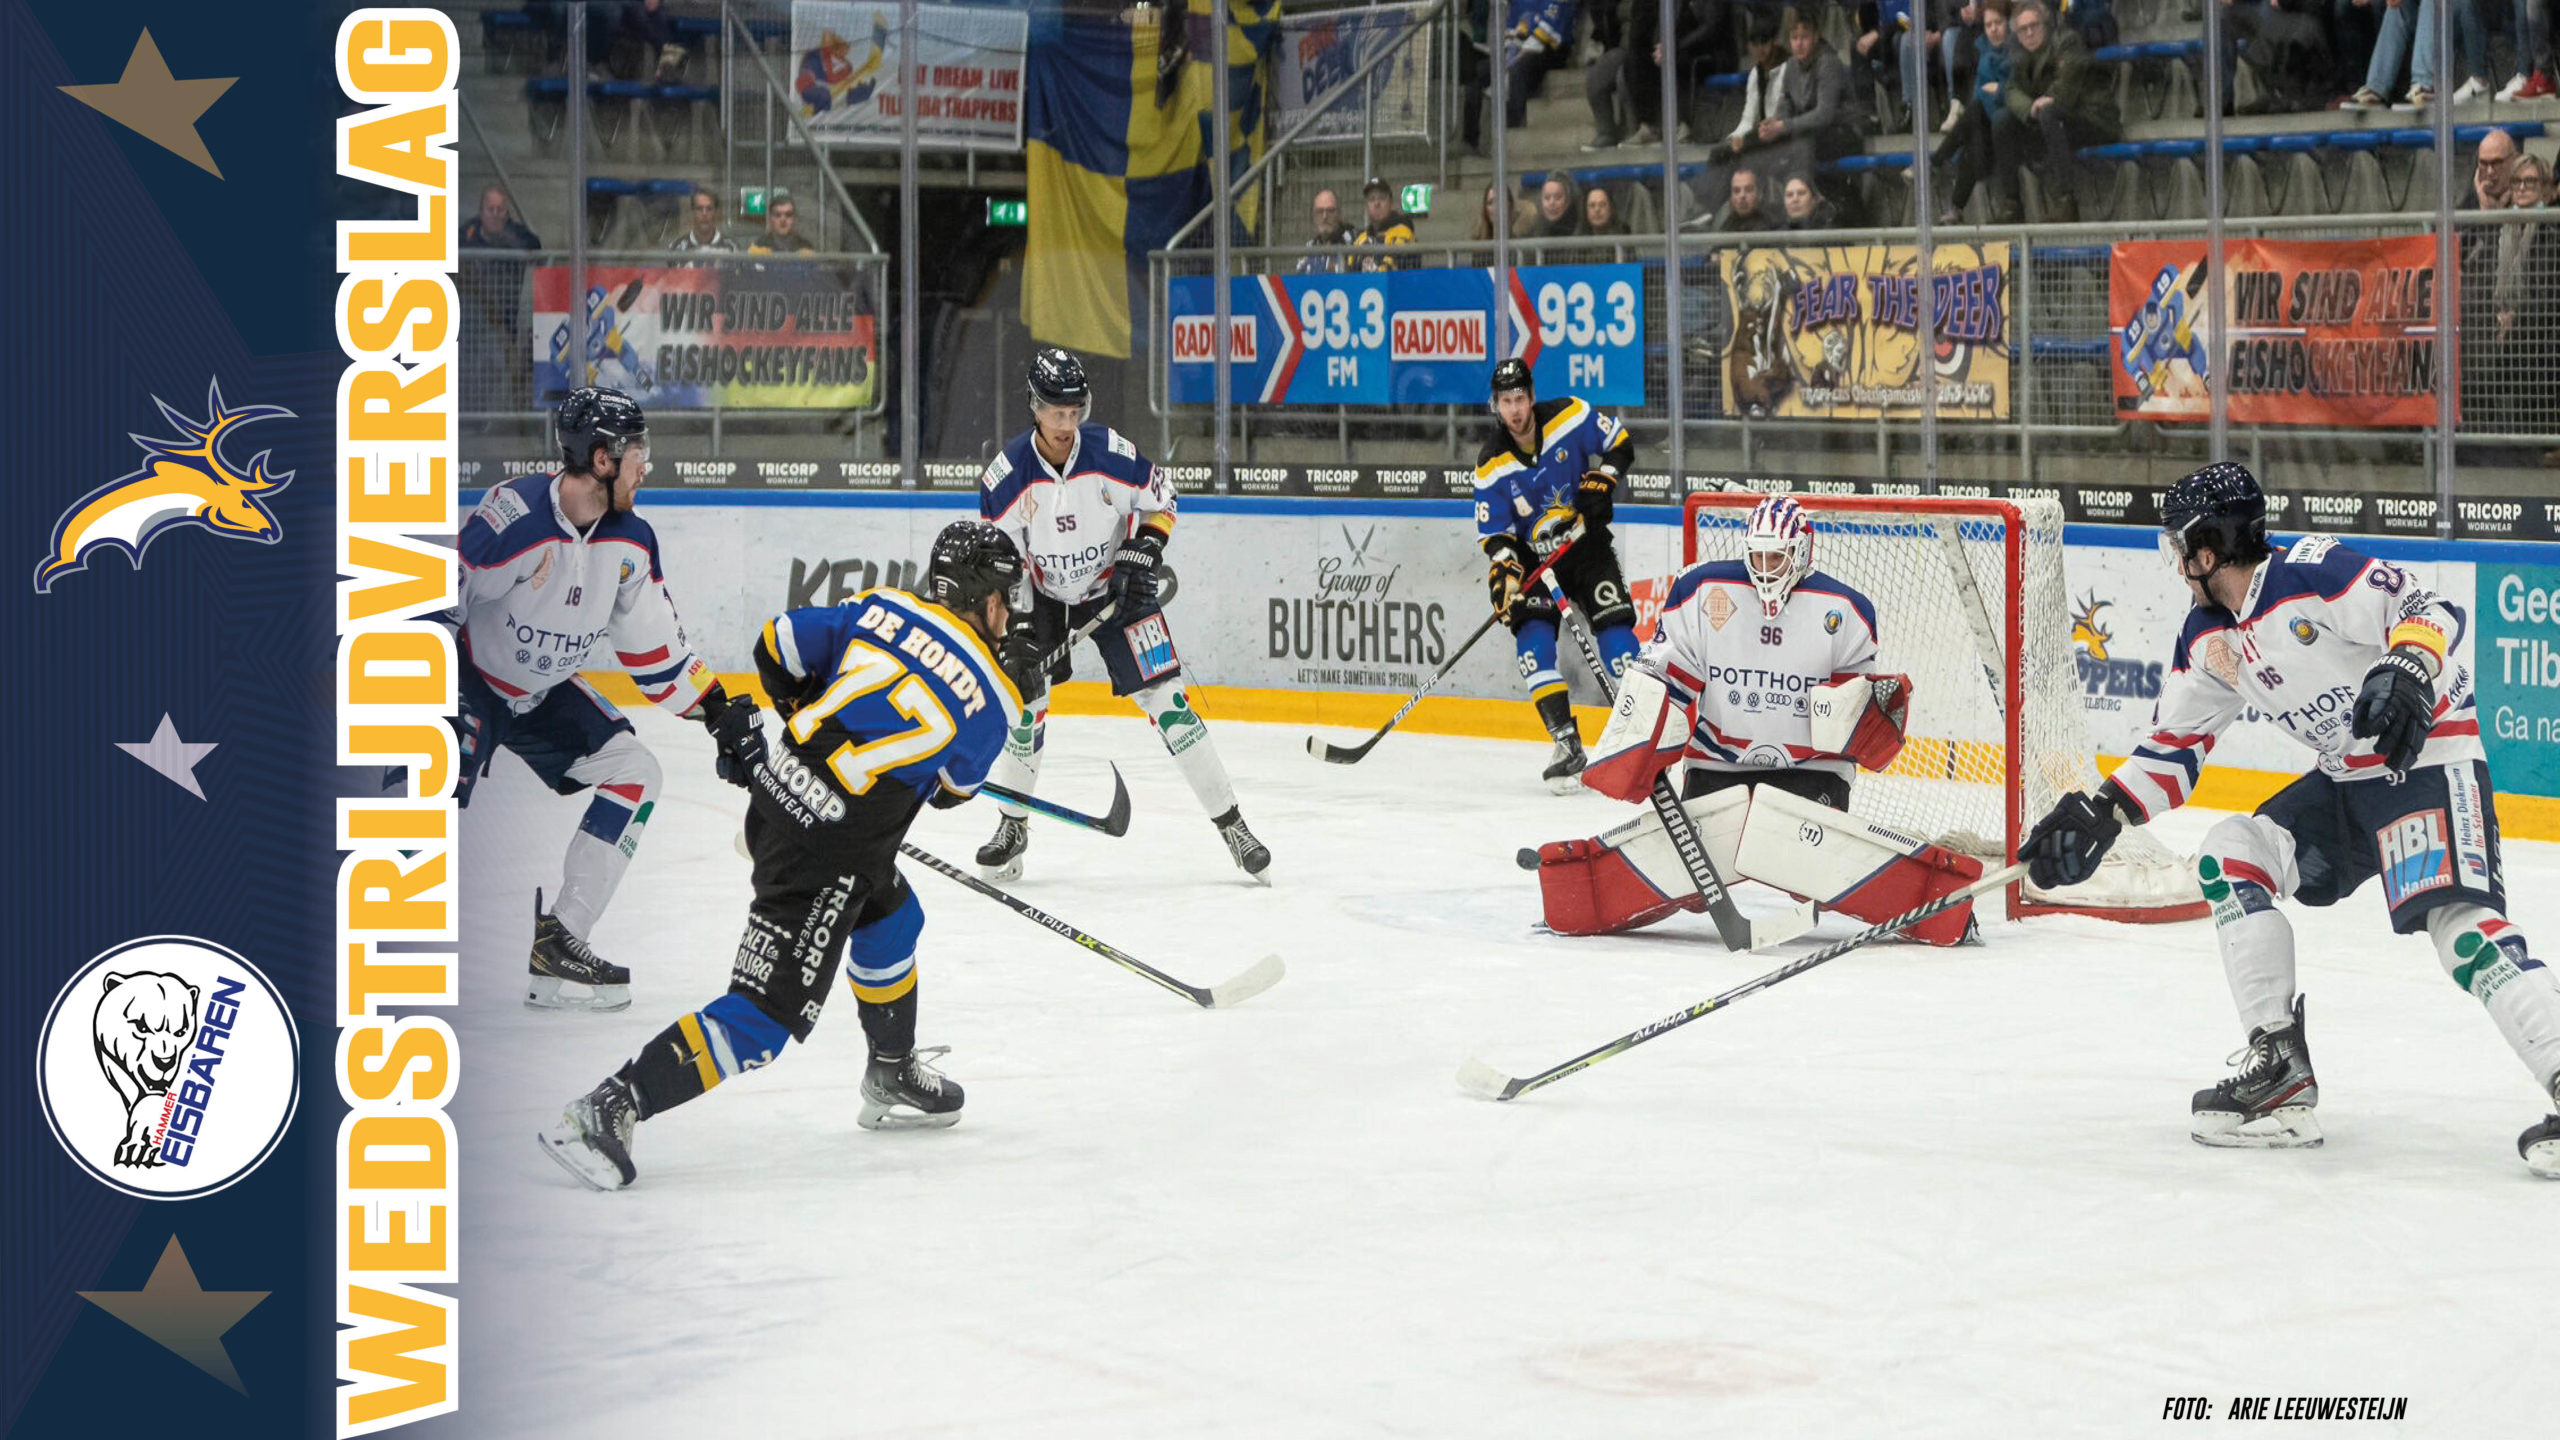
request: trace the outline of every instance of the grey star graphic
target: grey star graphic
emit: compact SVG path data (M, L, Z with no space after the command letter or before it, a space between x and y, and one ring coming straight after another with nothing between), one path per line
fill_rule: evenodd
M165 712L153 737L148 742L115 742L116 746L202 800L208 798L192 772L195 765L218 744L183 742L170 716Z

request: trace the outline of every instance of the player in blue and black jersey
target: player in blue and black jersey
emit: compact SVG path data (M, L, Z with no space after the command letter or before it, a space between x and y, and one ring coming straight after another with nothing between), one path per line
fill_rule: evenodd
M1515 635L1521 676L1556 747L1543 777L1559 794L1575 791L1585 759L1557 659L1559 609L1548 587L1562 593L1581 614L1596 640L1612 686L1639 650L1633 631L1635 611L1608 533L1616 491L1632 458L1632 440L1617 420L1576 397L1539 402L1527 363L1515 358L1496 365L1490 382L1496 425L1479 454L1475 474L1475 519L1489 564L1491 606ZM1526 583L1531 570L1564 551L1537 585Z
M998 527L962 520L936 538L923 597L888 588L867 590L842 605L791 610L767 623L755 649L761 679L785 725L783 744L769 750L746 702L731 705L749 718L718 733L723 777L745 776L752 795L746 826L755 894L727 993L670 1025L613 1075L567 1107L559 1127L542 1135L545 1150L586 1184L605 1190L628 1186L636 1172L628 1151L637 1122L693 1099L735 1074L773 1062L789 1042L811 1034L840 962L848 965L869 1052L857 1124L871 1129L953 1125L964 1093L917 1055L916 953L923 911L893 863L909 826L927 803L942 809L967 801L983 784L1022 702L993 652L1011 620L1009 595L1024 573L1020 552Z

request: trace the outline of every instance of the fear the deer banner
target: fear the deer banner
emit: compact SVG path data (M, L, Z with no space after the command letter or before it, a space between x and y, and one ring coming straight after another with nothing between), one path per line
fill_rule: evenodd
M1938 414L1952 420L2005 419L2010 415L2011 361L2010 246L1996 243L1981 245L1939 244L1934 250L1932 347L1924 357L1920 345L1916 247L1902 245L1772 248L1718 254L1722 302L1727 308L1731 337L1718 375L1725 413L1758 418L1868 418L1917 414L1927 379L1938 386Z

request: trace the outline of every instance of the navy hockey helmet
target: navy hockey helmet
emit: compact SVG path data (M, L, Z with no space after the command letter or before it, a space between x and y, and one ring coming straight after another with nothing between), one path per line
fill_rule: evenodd
M647 431L644 413L636 401L618 389L583 386L568 393L555 412L555 428L564 462L571 471L587 473L595 447L602 445L617 461L632 443L646 443Z
M1524 360L1515 357L1503 360L1494 367L1491 375L1489 393L1491 398L1497 398L1509 391L1524 391L1534 395L1534 384L1530 368Z
M1035 409L1048 406L1066 406L1090 409L1091 387L1084 368L1076 355L1062 348L1048 347L1035 352L1028 367L1027 384L1030 405Z
M934 541L927 569L927 598L963 616L974 616L987 594L1010 593L1024 572L1023 561L1011 538L1001 528L981 520L961 520L944 527Z
M2174 566L2190 558L2199 547L2212 550L2221 564L2253 565L2271 553L2266 536L2266 498L2257 480L2244 465L2228 461L2211 464L2177 481L2164 496L2160 547Z

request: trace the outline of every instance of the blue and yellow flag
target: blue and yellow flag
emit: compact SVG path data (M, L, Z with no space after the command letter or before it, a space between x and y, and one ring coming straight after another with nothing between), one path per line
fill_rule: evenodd
M1183 61L1210 52L1211 0L1189 0L1185 29L1127 25L1117 11L1097 12L1045 0L1032 13L1026 88L1026 160L1030 218L1026 246L1023 316L1035 339L1117 359L1131 355L1133 296L1143 294L1146 256L1168 240L1223 188L1214 182L1209 161L1214 77L1206 66ZM1263 100L1267 58L1276 35L1281 0L1231 0L1225 57L1230 69L1231 133L1228 175L1239 175L1261 157L1267 139ZM1258 185L1230 219L1248 233L1258 218ZM1163 53L1169 33L1185 55Z

